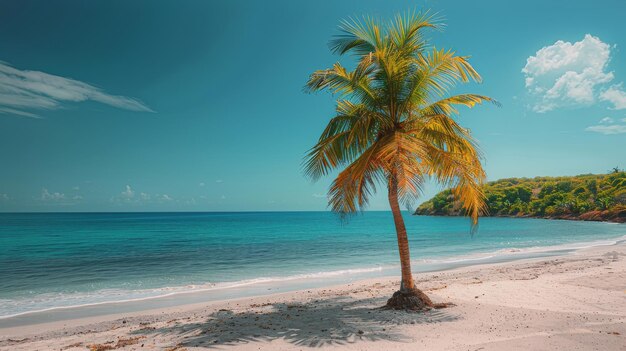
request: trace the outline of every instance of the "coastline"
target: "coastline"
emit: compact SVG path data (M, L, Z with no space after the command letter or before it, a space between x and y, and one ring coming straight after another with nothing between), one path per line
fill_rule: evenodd
M626 172L615 167L609 174L583 174L572 176L521 178L504 178L488 182L483 185L487 208L486 217L556 219L582 221L626 223ZM453 216L461 216L465 214L448 189L440 192L430 199L420 204L413 214L418 215Z
M293 292L305 289L325 288L370 279L383 279L400 275L398 264L383 266L349 268L288 276L262 277L238 281L158 288L156 294L131 298L124 294L122 299L115 299L91 302L75 305L57 306L0 316L0 330L18 326L51 322L59 322L81 318L94 318L126 312L139 313L145 311L197 304L205 304L228 299L251 298L286 292ZM514 247L447 257L415 259L412 270L418 274L445 271L475 266L515 262L527 260L568 255L582 249L626 243L626 235L617 237L601 239L587 242L575 242L556 245L518 248Z
M605 223L626 224L626 216L610 216L607 214L598 213L598 211L592 211L578 216L574 215L539 216L525 215L486 215L485 218L525 218L534 219L557 220L579 221L586 222L600 222ZM463 215L459 213L449 214L422 213L417 210L411 214L414 216L422 216L445 217L462 217Z
M619 244L582 249L559 256L531 258L510 262L476 265L418 275L418 284L437 301L452 301L456 307L419 314L378 310L397 287L397 277L377 277L321 288L314 288L261 296L239 298L52 322L11 327L0 329L0 349L22 350L49 349L79 350L94 344L110 345L114 349L129 349L142 343L156 348L177 347L193 350L208 346L236 345L241 349L287 349L318 346L338 346L357 349L380 349L387 345L396 349L410 349L414 342L433 349L466 349L466 344L475 348L496 349L531 342L542 349L567 349L577 345L603 345L599 349L618 350L625 341L626 329L626 264L626 243ZM443 340L436 338L435 334L451 336ZM459 333L467 327L472 333Z

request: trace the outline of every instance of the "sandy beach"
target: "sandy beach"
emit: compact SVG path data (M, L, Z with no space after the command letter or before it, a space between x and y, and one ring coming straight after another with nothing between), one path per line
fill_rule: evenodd
M453 307L421 313L384 310L380 308L397 287L397 278L372 279L334 287L165 309L0 329L0 350L200 350L209 348L247 350L305 350L311 348L369 350L626 350L626 244L587 249L565 256L472 267L420 275L418 283L436 302L453 302Z
M626 0L582 1L558 5L551 1L299 1L44 1L2 0L0 8L0 351L197 351L201 350L518 351L626 351L626 49Z

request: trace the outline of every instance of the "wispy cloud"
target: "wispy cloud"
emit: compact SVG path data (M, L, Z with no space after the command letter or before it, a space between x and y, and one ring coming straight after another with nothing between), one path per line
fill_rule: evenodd
M43 201L61 201L66 199L66 198L65 194L58 192L49 192L49 190L45 188L43 188L41 192L40 199Z
M0 114L17 115L17 116L40 119L41 117L33 113L28 112L14 109L10 108L6 108L0 107Z
M126 185L123 191L118 194L118 195L111 198L110 201L116 203L133 205L150 204L156 204L177 201L176 199L171 196L167 194L152 194L145 192L137 192L131 185Z
M36 199L48 205L63 205L61 206L75 205L83 200L83 195L76 193L76 190L74 190L74 194L68 194L61 192L55 192L51 191L46 188L41 188L40 196Z
M126 185L125 188L125 190L120 193L121 197L125 199L132 199L135 197L135 193L131 186L130 185Z
M98 102L122 109L134 111L155 112L142 102L136 99L128 97L108 94L101 89L80 81L50 74L43 72L17 69L4 62L0 61L0 114L9 114L18 116L35 118L40 117L31 110L47 110L59 108L65 102L80 102L90 100Z
M621 134L626 133L626 125L594 125L596 126L591 126L586 128L587 131L596 132L601 133L607 135L617 134Z
M0 196L0 200L8 200L10 199L9 195L5 193L1 193Z
M621 124L615 123L613 119L609 117L603 117L599 122L599 124L587 127L585 130L587 131L599 133L607 135L621 134L626 133L626 124ZM626 118L621 120L621 121L626 123Z
M542 113L563 107L587 106L594 103L599 99L613 103L615 109L626 108L626 94L621 89L621 85L615 85L607 89L605 85L613 80L614 76L613 72L606 70L611 56L611 46L603 42L597 37L588 34L580 41L573 43L560 40L549 46L544 47L537 51L535 55L528 57L526 65L522 70L525 76L525 84L530 93L538 99L532 106L534 111Z
M599 123L604 124L610 124L614 122L614 120L610 117L606 117L602 118L599 122Z

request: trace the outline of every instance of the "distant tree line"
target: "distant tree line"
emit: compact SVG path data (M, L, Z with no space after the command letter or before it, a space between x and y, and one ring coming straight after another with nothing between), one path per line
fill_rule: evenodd
M514 216L588 220L603 221L626 222L626 172L615 167L609 174L560 177L511 178L490 182L483 186L487 202L489 216ZM445 190L419 206L414 214L421 215L440 215L451 216L464 214L461 207L454 199L450 190Z

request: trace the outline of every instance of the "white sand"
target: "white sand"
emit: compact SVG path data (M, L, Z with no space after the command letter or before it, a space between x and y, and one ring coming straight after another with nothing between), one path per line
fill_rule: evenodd
M95 350L201 350L209 348L247 350L305 350L314 348L364 350L603 350L626 350L626 245L593 248L563 257L467 268L451 271L420 275L418 284L437 302L454 302L454 307L422 313L411 313L378 309L398 286L397 278L369 280L342 286L206 304L184 306L162 310L0 329L0 350L86 350L91 346Z

